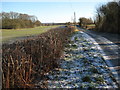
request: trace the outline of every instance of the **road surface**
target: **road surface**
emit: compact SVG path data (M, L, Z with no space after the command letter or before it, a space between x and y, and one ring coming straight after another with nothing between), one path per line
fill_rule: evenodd
M93 38L94 38L94 39L102 49L104 53L104 58L109 67L109 68L112 72L112 73L116 78L116 79L120 86L120 54L119 56L120 52L120 36L118 34L114 34L106 33L98 32L87 30L85 30L80 28L78 29L83 31L89 35Z

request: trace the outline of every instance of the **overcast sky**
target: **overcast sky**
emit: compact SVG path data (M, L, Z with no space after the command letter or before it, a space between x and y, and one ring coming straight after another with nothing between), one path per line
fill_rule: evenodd
M14 12L25 13L30 15L34 15L38 17L39 20L43 23L52 23L59 22L59 23L72 21L73 20L74 12L76 13L76 16L77 22L80 17L82 17L91 18L89 17L94 18L96 8L103 4L107 3L108 1L112 1L110 0L26 0L26 2L24 2L25 0L21 1L23 0L2 0L2 11L7 12L13 11ZM16 1L18 2L13 2Z

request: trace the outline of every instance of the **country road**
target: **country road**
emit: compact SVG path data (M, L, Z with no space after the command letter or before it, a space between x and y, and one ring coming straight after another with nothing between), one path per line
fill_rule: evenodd
M47 83L49 88L76 88L83 87L81 88L88 87L107 88L113 88L120 87L120 55L119 57L120 51L120 36L117 35L119 34L114 34L98 32L87 30L83 30L85 29L78 28L79 31L73 35L71 39L71 43L68 43L68 46L65 48L64 53L64 57L60 63L60 68L58 68L45 75L48 79ZM12 43L15 42L17 40L23 40L29 37L19 37L12 40L8 42ZM42 81L37 84L39 85L45 82L43 81ZM61 26L58 28L65 28L65 26ZM115 79L111 78L114 76ZM87 78L87 82L86 80L83 80ZM31 37L31 38L35 36L35 35ZM112 71L112 75L111 73Z
M118 34L114 34L106 33L98 32L87 30L82 29L78 28L83 31L89 35L93 38L94 38L94 39L102 49L104 53L104 58L106 62L109 67L109 68L112 72L119 84L120 86L120 55L119 57L120 51L120 36Z
M54 70L49 72L45 74L45 77L47 77L47 81L41 81L36 85L42 85L42 83L47 82L48 88L90 88L88 87L95 88L117 88L119 87L119 83L118 78L119 78L118 73L113 66L109 66L115 64L111 64L109 60L106 60L106 55L103 50L100 46L91 35L88 35L84 30L80 31L82 30L78 31L74 34L73 34L71 38L71 42L66 44L63 55L64 56L60 61L60 66ZM114 70L114 73L111 73L111 71L113 72ZM112 68L113 70L110 69Z

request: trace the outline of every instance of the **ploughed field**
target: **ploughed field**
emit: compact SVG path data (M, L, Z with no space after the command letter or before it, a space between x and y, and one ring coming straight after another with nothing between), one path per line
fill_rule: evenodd
M103 58L101 53L96 45L95 46L89 38L88 35L81 31L77 31L79 32L75 32L71 37L71 39L68 44L67 43L64 49L64 57L62 58L61 59L59 63L61 63L60 64L59 68L55 68L55 69L48 73L46 73L47 81L48 89L49 88L90 88L88 87L95 88L116 88L117 86L115 79L112 74L108 68L108 67ZM37 84L41 85L43 82L47 82L46 81L42 81Z

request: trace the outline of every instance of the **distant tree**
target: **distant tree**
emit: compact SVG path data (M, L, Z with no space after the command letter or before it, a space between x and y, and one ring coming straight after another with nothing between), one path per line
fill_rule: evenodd
M14 12L8 12L10 13L5 12L1 12L3 13L0 13L0 19L2 19L2 27L0 28L7 29L11 29L24 28L28 28L36 26L39 26L40 25L40 21L36 19L38 18L36 16L32 16L27 14L23 14Z
M71 22L66 22L66 25L71 25Z
M42 23L38 20L34 22L35 27L36 26L40 26L41 24Z
M79 25L82 27L86 27L87 24L93 23L92 19L87 18L83 17L82 16L79 20Z

